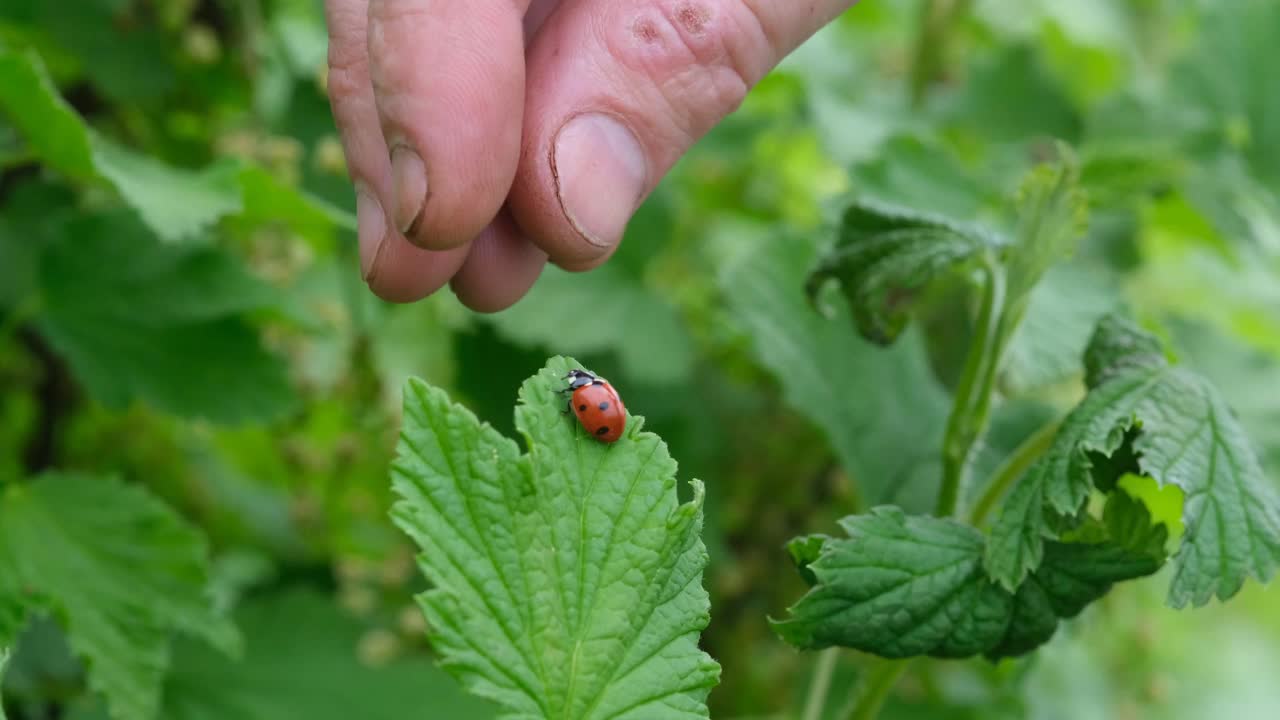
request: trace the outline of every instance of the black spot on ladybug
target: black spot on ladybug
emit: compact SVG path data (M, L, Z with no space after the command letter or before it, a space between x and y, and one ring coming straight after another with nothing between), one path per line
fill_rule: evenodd
M608 410L609 406L609 402L600 402L598 408L599 406L599 410L604 411Z
M606 435L609 431L609 427L602 426L596 431L595 435Z
M587 407L587 405L583 404L578 407L579 412L580 411L586 411Z

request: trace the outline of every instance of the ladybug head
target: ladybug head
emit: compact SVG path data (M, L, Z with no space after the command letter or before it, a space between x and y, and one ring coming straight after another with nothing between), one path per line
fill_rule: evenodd
M598 381L598 377L589 371L578 369L569 371L564 379L569 381L570 384L569 389L575 389L589 385Z

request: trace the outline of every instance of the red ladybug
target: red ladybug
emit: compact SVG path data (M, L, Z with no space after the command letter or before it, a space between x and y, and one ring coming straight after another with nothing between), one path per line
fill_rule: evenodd
M572 370L564 378L569 381L570 385L561 392L571 392L570 406L583 428L596 439L606 443L613 443L621 437L626 427L626 409L616 390L605 380L585 370Z

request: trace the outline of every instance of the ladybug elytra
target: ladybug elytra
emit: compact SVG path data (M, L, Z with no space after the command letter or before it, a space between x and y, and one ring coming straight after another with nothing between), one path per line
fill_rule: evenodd
M605 380L585 370L572 370L563 378L569 382L569 386L560 392L570 392L570 408L584 429L593 437L601 442L610 443L617 441L622 435L626 426L626 410L616 390Z

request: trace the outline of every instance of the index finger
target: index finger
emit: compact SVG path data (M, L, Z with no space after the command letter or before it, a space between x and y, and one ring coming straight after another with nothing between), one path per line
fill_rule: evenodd
M424 0L369 0L368 54L378 113L390 155L393 182L389 197L381 198L396 227L414 243L429 249L451 249L473 240L496 216L512 183L519 157L524 98L524 57L523 16L530 0L467 0L461 3Z

